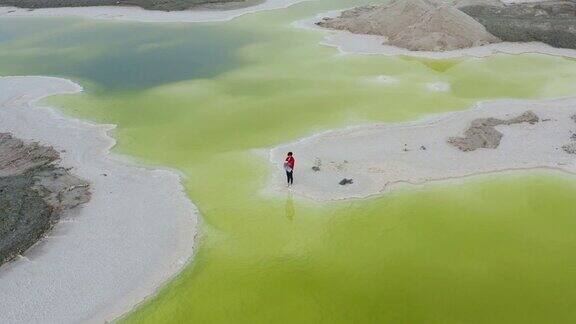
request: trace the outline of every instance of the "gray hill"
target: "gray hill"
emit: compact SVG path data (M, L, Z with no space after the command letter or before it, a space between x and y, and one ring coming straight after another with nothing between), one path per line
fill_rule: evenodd
M576 1L550 1L499 5L497 1L493 0L489 2L474 2L474 0L463 0L468 2L458 4L459 9L483 24L489 32L505 41L516 42L525 42L540 41L555 47L576 49Z
M489 33L482 25L450 4L434 0L397 0L385 5L371 6L357 8L345 11L338 18L325 18L316 24L323 27L349 31L353 33L385 36L388 44L416 51L442 51L459 49L499 42L498 38Z

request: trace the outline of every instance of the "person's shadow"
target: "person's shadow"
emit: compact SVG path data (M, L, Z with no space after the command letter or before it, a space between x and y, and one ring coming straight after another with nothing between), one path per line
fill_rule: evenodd
M285 205L285 210L286 218L291 221L294 219L295 214L295 210L292 193L288 193L288 196Z

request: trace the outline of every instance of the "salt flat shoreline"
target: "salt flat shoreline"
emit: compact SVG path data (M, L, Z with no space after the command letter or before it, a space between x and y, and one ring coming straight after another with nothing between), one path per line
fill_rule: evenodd
M576 50L556 48L540 42L520 43L504 42L458 50L440 52L420 51L413 51L393 46L382 44L386 42L386 37L381 36L356 34L346 31L329 29L320 27L314 24L324 17L328 17L333 18L338 16L341 12L352 8L343 8L322 13L310 18L294 22L293 27L318 31L327 34L320 43L322 45L337 48L341 54L378 55L394 56L401 55L415 57L438 59L446 59L466 57L484 58L496 54L539 54L566 57L569 58L576 58ZM514 3L527 2L524 0L506 3Z
M138 7L116 7L112 6L92 7L43 8L34 10L11 7L0 7L0 17L63 17L70 16L86 18L109 20L119 20L143 22L158 23L181 22L219 22L228 21L246 14L254 13L264 11L286 8L298 3L311 0L267 0L263 2L252 6L226 10L210 9L205 9L174 11L167 12L163 11L146 10Z
M281 193L286 191L281 164L286 151L296 152L297 164L295 185L290 189L297 195L318 201L361 199L385 193L405 184L418 185L434 181L442 181L501 172L525 170L557 170L570 174L576 174L576 156L563 150L563 145L576 145L576 140L572 134L576 133L576 97L549 100L500 100L480 102L471 109L457 112L446 113L412 122L392 124L370 124L323 132L269 149L268 157L273 169L273 175L264 191L268 193ZM515 117L532 110L541 120L534 124L525 123L495 127L504 135L497 149L480 149L470 152L462 152L447 142L450 137L462 135L474 120L491 117L504 119ZM339 185L341 179L353 179L353 184ZM320 170L312 170L316 165Z
M181 183L181 177L174 171L156 168L147 168L126 162L126 158L109 154L116 141L107 134L115 126L95 124L64 116L53 108L37 105L38 100L57 94L74 94L83 90L80 86L68 80L48 77L0 77L0 130L26 140L53 147L61 153L61 166L71 167L74 173L90 182L92 193L91 201L64 217L45 238L26 252L24 256L0 267L0 300L2 304L0 323L100 323L112 320L128 312L152 294L182 269L192 258L198 237L199 213L187 196Z

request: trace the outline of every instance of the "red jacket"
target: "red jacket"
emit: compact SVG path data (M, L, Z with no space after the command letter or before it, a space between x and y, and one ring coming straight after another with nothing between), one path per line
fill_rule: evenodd
M291 168L294 169L295 164L295 160L294 157L290 156L288 156L285 161L286 161L287 165Z

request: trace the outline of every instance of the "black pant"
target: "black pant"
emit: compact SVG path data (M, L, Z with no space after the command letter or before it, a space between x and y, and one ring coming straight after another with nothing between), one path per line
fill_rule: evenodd
M286 171L287 179L288 184L293 184L293 171Z

